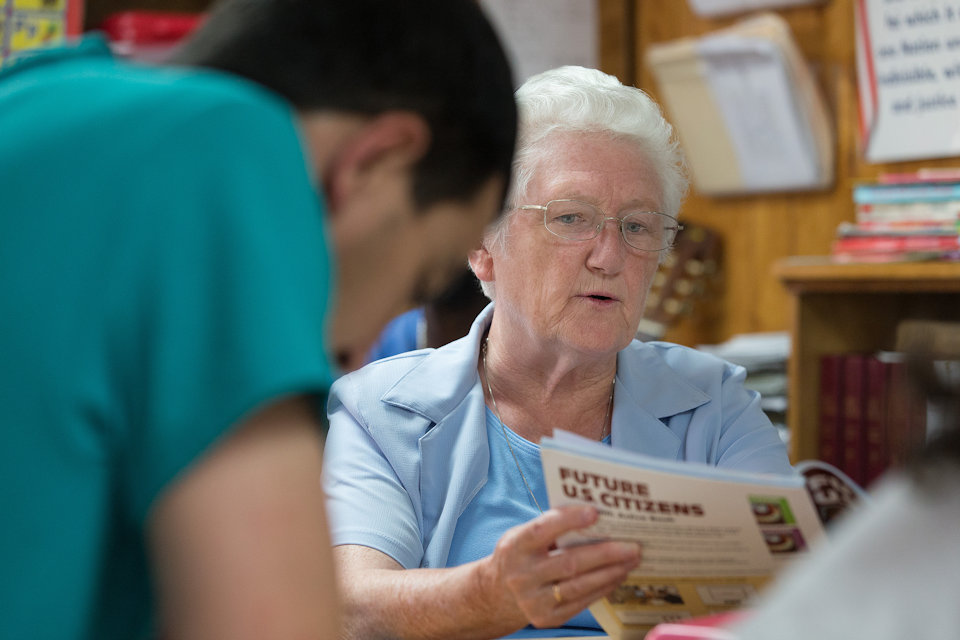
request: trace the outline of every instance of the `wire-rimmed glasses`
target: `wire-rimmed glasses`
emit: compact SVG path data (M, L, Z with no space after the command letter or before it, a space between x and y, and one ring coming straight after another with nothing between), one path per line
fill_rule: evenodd
M630 211L619 217L605 215L601 209L589 203L572 199L558 199L549 201L544 205L520 205L519 210L543 210L543 223L547 230L559 237L576 241L586 241L598 236L607 220L617 221L624 241L631 247L644 251L663 251L673 246L677 233L684 228L675 218L658 212L644 211Z

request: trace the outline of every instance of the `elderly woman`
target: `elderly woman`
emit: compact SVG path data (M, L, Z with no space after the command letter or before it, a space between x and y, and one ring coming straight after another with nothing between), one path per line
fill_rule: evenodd
M600 629L585 607L620 584L641 559L637 545L609 542L556 550L557 536L593 522L597 513L589 507L548 510L537 443L558 428L649 455L759 472L792 473L783 443L761 411L756 394L743 388L744 370L682 346L634 341L652 277L678 231L676 216L686 188L679 150L657 106L644 93L595 70L566 66L531 78L517 93L521 125L510 210L469 259L472 268L493 303L480 314L466 337L436 350L420 350L379 361L339 380L331 391L324 474L349 632L360 638L491 638L519 631L516 637L531 637L547 627L546 635L593 635Z

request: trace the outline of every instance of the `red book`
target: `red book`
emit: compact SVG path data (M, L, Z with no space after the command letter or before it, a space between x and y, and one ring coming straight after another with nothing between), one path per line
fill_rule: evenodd
M889 263L911 261L950 260L955 259L952 252L936 251L894 251L892 252L855 252L835 253L831 256L833 261L840 264L853 263Z
M960 168L950 167L943 168L936 167L932 168L922 168L914 172L889 172L880 174L877 181L882 184L905 184L920 183L943 182L960 182Z
M864 474L863 486L869 486L887 470L889 458L887 447L887 400L889 396L889 364L875 356L871 356L866 359L866 389L864 425L865 431Z
M841 469L857 483L864 486L864 468L866 441L865 434L866 366L867 356L863 354L851 353L844 356L843 415L843 453Z
M951 251L960 248L960 237L955 233L948 235L929 234L917 235L888 235L854 236L841 237L835 240L832 247L833 253L879 253L921 251Z
M843 433L842 429L843 405L843 370L844 356L840 354L825 354L820 358L819 403L819 448L818 459L838 467L843 466Z

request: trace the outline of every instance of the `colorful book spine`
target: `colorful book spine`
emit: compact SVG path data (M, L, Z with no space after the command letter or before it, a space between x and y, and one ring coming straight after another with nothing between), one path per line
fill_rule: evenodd
M864 184L853 187L853 201L858 204L870 204L916 202L940 202L954 200L960 200L960 182L946 183L889 184Z
M956 220L949 221L921 220L908 220L870 221L859 223L842 222L837 226L836 233L837 238L854 237L911 237L915 236L956 237L960 228L960 217Z
M949 227L956 227L960 213L960 200L947 200L939 202L868 203L859 203L855 205L855 215L858 225L869 223L881 223L907 225L929 225L933 224Z
M833 253L850 253L932 251L954 251L960 249L960 236L955 233L947 235L935 234L912 235L850 235L837 238L833 244Z
M947 259L953 259L953 252L935 251L894 251L890 252L835 252L831 257L834 262L839 264L852 263L874 263L872 264L918 261L927 261Z

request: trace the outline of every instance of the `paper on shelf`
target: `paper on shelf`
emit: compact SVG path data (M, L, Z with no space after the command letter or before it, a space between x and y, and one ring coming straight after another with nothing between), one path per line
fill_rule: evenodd
M807 128L799 111L785 59L773 41L731 34L704 38L696 44L706 70L706 78L729 130L740 168L743 182L754 190L800 189L818 181L818 159Z
M735 335L723 343L711 345L698 345L697 349L717 356L732 363L741 365L750 370L766 369L772 366L784 364L789 357L791 345L789 333L784 331L748 333Z
M703 193L717 195L803 190L825 188L832 184L834 167L833 130L824 101L785 21L775 14L762 14L699 38L687 38L650 46L646 59L657 80L660 95L683 144L696 188Z

